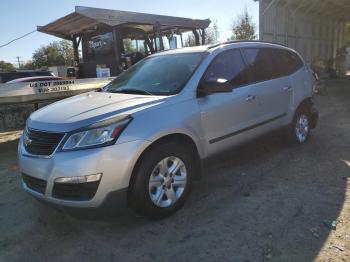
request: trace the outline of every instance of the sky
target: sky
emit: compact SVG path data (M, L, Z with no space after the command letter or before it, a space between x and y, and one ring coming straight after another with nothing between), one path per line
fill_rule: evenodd
M122 10L176 16L203 19L217 20L220 31L220 41L224 41L231 36L230 26L237 17L246 7L253 18L258 30L258 18L259 14L258 3L251 0L178 0L171 1L157 0L150 0L146 1L138 0L84 0L80 1L68 0L3 0L0 4L0 46L18 37L34 30L39 25L43 26L74 11L74 6L83 6ZM33 51L41 46L60 39L40 32L36 32L28 36L0 49L0 60L4 60L11 63L16 63L18 55L22 62L30 60L32 56Z

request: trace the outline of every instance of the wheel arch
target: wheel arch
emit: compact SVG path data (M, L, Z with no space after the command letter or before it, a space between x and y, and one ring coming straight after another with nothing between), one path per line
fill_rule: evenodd
M181 133L174 133L161 136L156 139L142 151L133 168L130 179L128 189L128 198L129 200L131 188L135 178L137 168L138 168L144 156L151 150L158 145L164 143L174 142L179 143L190 150L193 157L193 162L194 160L196 170L195 171L195 179L198 180L200 179L202 174L201 165L201 160L200 153L198 149L197 145L192 137L187 134Z
M306 97L308 98L305 98L300 102L295 111L295 113L302 108L304 108L311 109L313 106L313 101L311 97Z

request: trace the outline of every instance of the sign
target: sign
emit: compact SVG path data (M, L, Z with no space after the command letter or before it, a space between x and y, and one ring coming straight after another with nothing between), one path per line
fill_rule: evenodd
M12 83L0 84L0 104L10 104L35 102L62 98L80 93L87 92L92 90L96 90L103 87L115 78L111 77L107 77L105 78L75 79L69 80L62 80L40 81L24 83Z
M35 88L37 88L39 94L40 93L57 92L64 91L68 91L70 90L70 86L74 85L74 80L64 80L60 81L46 81L36 82L30 83L30 87Z
M92 37L88 42L88 46L90 50L97 54L108 54L111 52L113 40L113 34L110 32L109 32L105 34Z

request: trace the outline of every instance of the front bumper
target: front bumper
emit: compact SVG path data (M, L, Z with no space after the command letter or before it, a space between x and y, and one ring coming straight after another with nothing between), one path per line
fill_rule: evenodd
M128 187L133 168L142 151L148 146L150 142L143 140L137 140L133 141L100 148L66 152L57 152L48 158L36 157L27 155L21 140L20 141L18 154L20 171L24 174L33 178L37 181L41 181L45 188L39 190L35 187L29 185L22 181L23 189L35 197L55 205L71 207L91 208L100 207L113 192L126 192L126 188ZM92 175L102 173L102 177L98 184L96 193L93 194L92 198L87 200L83 199L71 200L55 196L54 191L55 179L61 177L68 177Z

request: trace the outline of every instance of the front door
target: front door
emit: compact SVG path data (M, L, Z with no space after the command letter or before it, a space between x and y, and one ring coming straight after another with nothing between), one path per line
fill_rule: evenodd
M244 61L240 49L231 49L218 54L209 66L202 81L213 79L224 79L229 80L232 85L232 92L211 94L197 99L200 107L203 132L207 143L208 154L214 153L239 141L245 140L241 135L248 127L255 125L254 95L252 87L248 85L247 67Z

